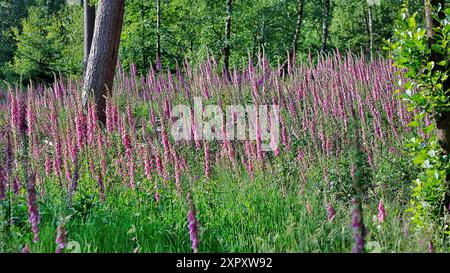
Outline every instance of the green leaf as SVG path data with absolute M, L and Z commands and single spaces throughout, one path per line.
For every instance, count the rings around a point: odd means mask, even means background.
M 408 124 L 410 127 L 418 127 L 420 125 L 418 121 L 413 121 Z

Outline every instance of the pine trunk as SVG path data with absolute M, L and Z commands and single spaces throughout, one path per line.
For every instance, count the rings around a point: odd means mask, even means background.
M 296 26 L 288 56 L 288 60 L 285 61 L 281 68 L 281 76 L 284 76 L 288 67 L 288 62 L 292 60 L 293 56 L 294 57 L 298 47 L 298 41 L 300 36 L 302 24 L 303 24 L 304 7 L 305 1 L 303 0 L 298 0 Z
M 115 70 L 118 57 L 118 53 L 124 12 L 124 6 L 125 0 L 100 0 L 98 6 L 98 15 L 95 21 L 95 26 L 91 50 L 89 55 L 82 96 L 83 106 L 86 107 L 88 102 L 89 96 L 93 95 L 96 103 L 99 121 L 105 124 L 106 118 L 105 110 L 106 104 L 106 96 L 112 92 Z
M 445 0 L 425 0 L 425 13 L 427 32 L 429 46 L 431 49 L 436 40 L 433 28 L 441 27 L 439 21 L 435 20 L 432 15 L 433 14 L 433 10 L 436 11 L 440 8 L 438 15 L 441 18 L 445 18 L 445 15 L 443 11 L 445 6 Z M 450 154 L 450 112 L 446 111 L 436 118 L 436 124 L 438 131 L 437 135 L 441 145 L 446 154 Z M 446 60 L 444 55 L 436 51 L 432 50 L 430 57 L 430 61 L 437 63 L 443 61 L 441 60 Z M 443 84 L 443 90 L 448 91 L 450 84 L 450 79 L 446 79 Z M 443 69 L 443 67 L 436 65 L 434 69 Z
M 323 5 L 322 32 L 322 42 L 321 53 L 322 53 L 326 52 L 327 47 L 327 43 L 329 31 L 328 30 L 329 26 L 330 14 L 330 0 L 323 0 Z
M 156 49 L 157 53 L 156 60 L 156 66 L 158 71 L 160 71 L 162 69 L 161 64 L 161 5 L 160 0 L 156 0 L 156 11 L 157 15 L 156 28 Z
M 369 40 L 369 49 L 370 59 L 373 60 L 373 27 L 372 10 L 372 6 L 369 6 L 368 9 L 368 22 Z
M 225 33 L 224 50 L 223 55 L 224 53 L 224 72 L 228 78 L 229 79 L 230 78 L 229 71 L 229 60 L 231 52 L 231 47 L 230 43 L 231 37 L 231 29 L 232 9 L 232 0 L 227 0 L 226 5 L 226 11 L 227 15 L 225 25 Z
M 89 4 L 89 0 L 84 0 L 84 56 L 83 71 L 86 72 L 87 65 L 93 37 L 95 22 L 95 6 Z

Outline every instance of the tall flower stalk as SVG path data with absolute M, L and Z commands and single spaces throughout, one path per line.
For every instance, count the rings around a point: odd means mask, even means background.
M 191 196 L 192 195 L 188 192 L 187 196 L 188 204 L 189 209 L 187 217 L 188 221 L 188 226 L 190 237 L 190 239 L 192 243 L 192 249 L 194 253 L 198 253 L 199 233 L 199 223 L 196 217 L 196 213 L 194 205 Z
M 37 243 L 39 239 L 38 232 L 38 226 L 40 221 L 40 217 L 38 209 L 37 200 L 36 188 L 35 186 L 36 178 L 35 174 L 31 174 L 29 178 L 29 182 L 27 188 L 27 204 L 29 216 L 29 221 L 31 225 L 33 234 L 34 234 L 33 241 L 33 242 Z
M 57 245 L 55 252 L 56 253 L 62 253 L 62 252 L 66 246 L 67 234 L 64 224 L 64 222 L 61 222 L 59 226 L 58 224 L 57 231 L 57 236 L 55 242 Z

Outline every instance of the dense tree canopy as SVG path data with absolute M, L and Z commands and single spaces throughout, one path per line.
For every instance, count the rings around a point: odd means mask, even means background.
M 82 45 L 83 35 L 82 4 L 67 4 L 64 0 L 42 1 L 20 0 L 10 1 L 0 0 L 1 10 L 0 53 L 1 79 L 11 81 L 24 80 L 47 81 L 52 79 L 52 74 L 58 72 L 68 75 L 80 75 L 82 71 Z M 140 69 L 156 64 L 157 49 L 160 44 L 161 64 L 164 68 L 172 68 L 186 58 L 192 61 L 204 60 L 208 54 L 213 53 L 219 61 L 224 52 L 225 22 L 227 14 L 226 1 L 160 0 L 160 26 L 157 28 L 157 1 L 127 0 L 123 29 L 121 38 L 120 59 L 126 70 L 133 62 Z M 233 4 L 232 25 L 230 40 L 230 66 L 240 65 L 250 56 L 254 57 L 260 52 L 264 52 L 272 63 L 284 62 L 291 47 L 297 27 L 299 0 L 234 0 Z M 395 15 L 401 4 L 402 0 L 385 0 L 371 8 L 371 30 L 368 25 L 368 0 L 336 0 L 331 1 L 327 43 L 327 50 L 339 49 L 343 51 L 348 49 L 370 53 L 370 32 L 372 29 L 373 49 L 376 54 L 384 44 L 383 40 L 391 37 Z M 306 0 L 304 4 L 304 9 L 295 54 L 298 58 L 306 56 L 310 50 L 314 56 L 321 48 L 323 41 L 323 0 Z M 419 6 L 422 1 L 411 1 L 413 5 Z M 160 42 L 156 41 L 160 32 Z

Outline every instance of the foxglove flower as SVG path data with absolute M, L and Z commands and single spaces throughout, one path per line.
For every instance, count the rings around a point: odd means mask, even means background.
M 378 219 L 380 223 L 384 222 L 384 221 L 386 217 L 386 212 L 384 208 L 382 200 L 380 198 L 378 209 L 379 213 L 378 214 Z
M 199 223 L 196 218 L 196 213 L 192 199 L 190 193 L 188 193 L 187 196 L 188 203 L 189 209 L 187 217 L 188 221 L 188 226 L 190 237 L 192 244 L 192 248 L 194 253 L 198 253 L 199 233 Z
M 86 140 L 86 130 L 87 132 L 86 123 L 86 119 L 85 115 L 81 106 L 79 106 L 78 109 L 77 117 L 75 121 L 76 125 L 76 129 L 77 135 L 76 134 L 78 149 L 81 150 L 84 146 L 84 144 Z
M 306 210 L 309 216 L 310 215 L 312 214 L 312 210 L 311 205 L 309 201 L 307 201 L 306 204 Z
M 336 214 L 335 210 L 334 209 L 331 204 L 328 204 L 327 206 L 328 222 L 330 222 L 335 218 Z
M 27 243 L 21 250 L 21 254 L 22 253 L 26 254 L 31 253 L 29 247 Z
M 352 213 L 352 227 L 354 235 L 355 245 L 353 249 L 352 250 L 353 253 L 363 253 L 364 251 L 364 245 L 365 229 L 362 222 L 362 216 L 361 209 L 359 203 L 356 198 L 353 198 L 352 203 L 354 207 Z
M 101 201 L 104 202 L 105 195 L 104 194 L 104 188 L 103 177 L 101 172 L 100 171 L 97 177 L 97 180 L 99 188 L 100 196 Z
M 131 160 L 129 163 L 129 173 L 130 185 L 133 190 L 135 190 L 135 173 L 134 162 Z
M 90 103 L 88 107 L 88 115 L 87 134 L 87 141 L 90 146 L 93 143 L 94 139 L 94 133 L 96 129 L 97 125 L 97 119 L 98 121 L 96 107 L 94 103 Z
M 163 175 L 163 169 L 161 159 L 160 159 L 158 151 L 156 149 L 155 157 L 156 165 L 158 174 L 161 178 Z
M 129 159 L 132 158 L 132 148 L 131 139 L 129 135 L 125 133 L 123 133 L 122 138 L 122 142 L 125 148 L 126 154 Z
M 113 118 L 114 113 L 113 112 L 111 99 L 109 96 L 106 100 L 106 107 L 105 111 L 107 119 L 106 120 L 106 131 L 108 132 L 108 136 L 113 131 L 114 117 Z
M 205 163 L 204 161 L 205 169 L 205 175 L 208 179 L 210 176 L 210 167 L 209 156 L 210 158 L 209 151 L 208 143 L 205 139 L 203 143 L 204 145 L 204 157 Z
M 146 176 L 148 180 L 151 180 L 151 168 L 149 152 L 147 150 L 145 153 L 144 167 Z
M 61 175 L 62 165 L 62 148 L 59 139 L 57 139 L 55 145 L 55 157 L 53 162 L 53 166 L 55 174 L 59 177 Z
M 302 151 L 299 147 L 297 153 L 297 158 L 298 162 L 302 162 L 305 157 L 305 155 L 303 151 L 303 149 Z
M 257 158 L 260 162 L 262 159 L 261 142 L 261 128 L 260 124 L 259 113 L 257 113 L 256 116 L 256 120 L 255 124 L 256 130 L 256 142 L 257 154 Z M 255 108 L 257 112 L 259 108 L 257 104 Z
M 17 129 L 18 128 L 19 120 L 19 113 L 20 115 L 19 108 L 19 104 L 17 99 L 15 95 L 11 93 L 10 96 L 11 103 L 10 101 L 11 107 L 11 126 L 13 129 Z
M 157 190 L 155 193 L 154 199 L 155 197 L 155 202 L 158 203 L 160 199 L 159 193 Z
M 27 107 L 27 112 L 26 110 L 27 115 L 27 119 L 28 135 L 31 139 L 32 135 L 32 132 L 35 126 L 36 121 L 36 117 L 34 111 L 34 107 L 32 97 L 31 95 L 28 96 Z
M 35 174 L 31 174 L 29 178 L 29 183 L 27 187 L 27 204 L 29 215 L 29 221 L 32 227 L 32 230 L 34 235 L 33 242 L 37 243 L 39 239 L 38 234 L 38 226 L 40 221 L 40 217 L 37 205 L 36 192 L 35 184 L 36 182 L 36 178 Z
M 49 156 L 47 154 L 45 161 L 45 172 L 46 176 L 50 176 L 51 172 L 51 160 Z
M 27 136 L 28 131 L 27 112 L 27 106 L 23 98 L 19 98 L 18 101 L 19 112 L 18 121 L 18 131 L 19 133 L 22 137 Z
M 0 166 L 0 201 L 2 201 L 6 199 L 6 187 L 7 181 L 6 176 L 6 172 L 4 168 Z
M 64 248 L 65 248 L 66 244 L 67 237 L 67 233 L 65 229 L 64 224 L 60 224 L 57 228 L 57 236 L 55 242 L 57 245 L 55 253 L 61 253 Z
M 175 177 L 175 181 L 177 192 L 180 197 L 182 196 L 182 191 L 180 179 L 180 164 L 176 154 L 174 150 L 171 147 L 172 156 L 174 160 Z
M 164 162 L 166 165 L 169 161 L 169 147 L 167 135 L 163 124 L 161 127 L 162 142 L 164 149 Z
M 13 190 L 15 194 L 19 194 L 20 196 L 22 187 L 20 179 L 18 174 L 16 174 L 16 176 L 13 182 Z

